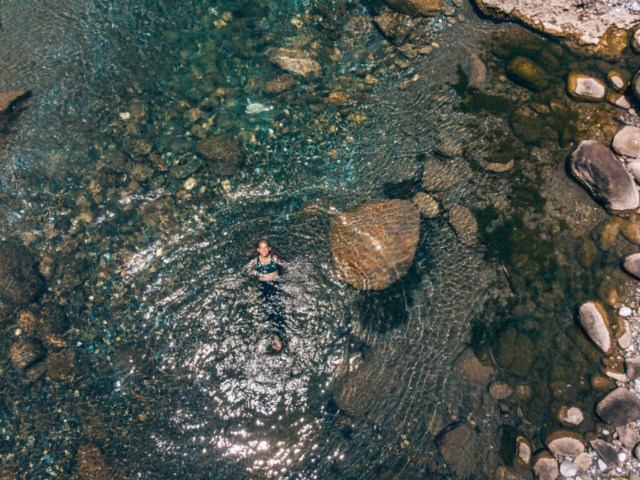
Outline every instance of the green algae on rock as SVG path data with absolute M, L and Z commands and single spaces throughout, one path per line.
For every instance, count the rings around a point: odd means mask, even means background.
M 549 76 L 545 70 L 533 61 L 525 57 L 519 56 L 514 58 L 507 64 L 506 69 L 507 76 L 515 82 L 529 89 L 538 92 L 545 90 L 549 85 Z

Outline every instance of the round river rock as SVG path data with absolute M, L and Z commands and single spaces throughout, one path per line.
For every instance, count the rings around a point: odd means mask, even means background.
M 341 214 L 331 222 L 330 245 L 335 266 L 341 279 L 361 290 L 382 290 L 406 274 L 413 261 L 419 237 L 420 214 L 410 201 L 402 200 L 369 201 L 356 210 Z
M 594 198 L 612 210 L 627 210 L 637 208 L 639 203 L 639 193 L 633 178 L 620 162 L 616 159 L 612 151 L 598 142 L 586 140 L 581 142 L 577 149 L 571 154 L 570 167 L 573 175 Z
M 44 291 L 45 285 L 44 281 L 35 268 L 35 260 L 29 250 L 24 246 L 12 241 L 0 242 L 0 300 L 7 303 L 14 304 L 26 304 L 32 302 Z
M 246 157 L 246 153 L 241 145 L 231 137 L 227 135 L 216 135 L 214 137 L 200 141 L 196 146 L 196 151 L 198 155 L 204 159 L 209 161 L 209 165 L 214 174 L 225 176 L 232 175 L 241 169 L 244 163 Z
M 640 418 L 640 400 L 626 388 L 620 387 L 610 393 L 600 401 L 596 407 L 596 412 L 601 419 L 606 423 L 616 427 L 625 425 Z
M 615 136 L 613 140 L 612 147 L 615 152 L 623 156 L 637 158 L 635 157 L 640 157 L 640 128 L 632 126 L 626 126 L 619 131 Z

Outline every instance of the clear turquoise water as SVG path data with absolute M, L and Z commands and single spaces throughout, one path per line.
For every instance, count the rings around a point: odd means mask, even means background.
M 433 441 L 440 428 L 461 419 L 474 423 L 486 444 L 497 444 L 497 427 L 505 423 L 523 428 L 538 447 L 540 431 L 552 424 L 550 411 L 557 400 L 590 403 L 595 395 L 581 382 L 598 368 L 587 361 L 575 362 L 576 350 L 565 342 L 576 302 L 597 292 L 600 276 L 616 271 L 616 255 L 598 254 L 598 270 L 581 270 L 575 258 L 575 239 L 584 234 L 550 218 L 538 191 L 547 173 L 561 170 L 566 147 L 553 138 L 542 160 L 523 142 L 513 151 L 490 137 L 506 127 L 511 107 L 471 108 L 459 80 L 458 61 L 471 51 L 481 54 L 497 77 L 504 65 L 488 52 L 492 32 L 520 30 L 478 19 L 466 5 L 467 23 L 446 28 L 441 17 L 427 24 L 429 35 L 443 46 L 403 70 L 393 67 L 392 49 L 370 22 L 367 11 L 357 2 L 36 2 L 3 1 L 1 89 L 32 88 L 33 96 L 11 125 L 0 163 L 0 236 L 20 236 L 54 266 L 45 300 L 62 303 L 73 327 L 67 338 L 76 358 L 73 380 L 57 383 L 44 376 L 31 381 L 3 360 L 0 411 L 0 461 L 33 478 L 71 478 L 80 444 L 96 444 L 124 478 L 436 478 L 447 473 Z M 460 182 L 443 198 L 472 208 L 480 224 L 480 243 L 472 248 L 460 243 L 444 218 L 423 222 L 416 260 L 406 279 L 380 294 L 362 294 L 336 279 L 327 242 L 330 217 L 372 198 L 406 198 L 417 191 L 424 159 L 445 137 L 465 147 L 458 160 Z M 534 387 L 535 398 L 499 406 L 478 386 L 455 375 L 452 362 L 466 344 L 490 350 L 505 325 L 514 326 L 535 343 L 532 372 L 524 379 L 502 372 L 501 379 Z M 269 352 L 270 335 L 257 301 L 257 285 L 242 272 L 250 239 L 268 235 L 291 265 L 283 281 L 288 342 L 282 355 Z M 195 124 L 239 136 L 249 153 L 242 172 L 226 179 L 213 175 L 192 152 L 196 143 L 187 111 L 198 106 L 204 115 Z M 294 45 L 317 52 L 323 76 L 305 81 L 278 97 L 263 95 L 262 85 L 282 73 L 268 59 L 269 48 Z M 483 173 L 476 161 L 506 151 L 521 161 L 504 179 Z M 350 102 L 341 108 L 322 101 L 335 90 L 349 91 Z M 581 386 L 562 397 L 552 394 L 552 382 L 563 380 Z M 368 372 L 367 379 L 341 382 L 346 365 Z M 527 93 L 511 85 L 504 94 L 512 102 L 528 101 Z M 1 342 L 7 352 L 15 324 L 7 323 Z M 136 177 L 132 164 L 152 168 L 149 178 Z M 515 296 L 503 277 L 500 261 L 513 277 Z M 265 104 L 264 113 L 246 113 L 250 103 Z M 500 462 L 495 453 L 487 456 L 487 471 Z M 371 86 L 361 81 L 368 72 L 379 80 Z M 190 176 L 198 182 L 192 191 L 183 187 Z M 354 394 L 341 403 L 339 387 Z M 219 24 L 225 12 L 233 13 L 226 26 Z M 564 117 L 553 126 L 565 132 Z

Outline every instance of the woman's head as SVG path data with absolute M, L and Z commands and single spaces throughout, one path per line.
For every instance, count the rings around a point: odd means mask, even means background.
M 258 242 L 257 249 L 258 253 L 262 256 L 264 257 L 268 256 L 271 251 L 271 246 L 267 239 L 262 239 Z

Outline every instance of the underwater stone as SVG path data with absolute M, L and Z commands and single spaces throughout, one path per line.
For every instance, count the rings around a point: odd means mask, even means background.
M 618 236 L 622 221 L 617 217 L 610 217 L 597 225 L 592 232 L 592 237 L 600 250 L 606 251 L 610 249 L 614 246 Z
M 20 90 L 18 91 L 12 91 L 4 92 L 0 93 L 0 114 L 5 113 L 8 109 L 14 105 L 19 101 L 25 99 L 30 95 L 30 91 L 24 90 Z
M 606 355 L 610 354 L 613 349 L 612 333 L 610 327 L 609 321 L 605 309 L 600 303 L 589 301 L 582 304 L 579 309 L 579 321 L 582 328 L 595 345 Z
M 196 146 L 196 151 L 198 155 L 210 162 L 209 165 L 213 173 L 224 176 L 232 175 L 241 169 L 244 163 L 246 157 L 246 153 L 244 149 L 238 142 L 228 135 L 216 135 L 213 137 L 199 142 Z
M 513 159 L 506 163 L 492 163 L 484 161 L 481 161 L 481 165 L 484 170 L 494 173 L 503 173 L 508 171 L 512 169 L 515 163 Z
M 441 159 L 433 157 L 427 157 L 423 167 L 422 185 L 422 189 L 427 192 L 439 192 L 447 190 L 456 184 L 461 180 L 461 175 L 456 163 L 450 160 Z
M 578 258 L 579 262 L 584 268 L 588 269 L 592 267 L 597 257 L 598 252 L 597 247 L 591 239 L 587 238 L 579 239 L 578 246 Z
M 577 465 L 580 471 L 587 471 L 592 465 L 593 461 L 589 453 L 584 452 L 574 458 L 573 463 Z
M 621 227 L 620 231 L 626 240 L 636 245 L 640 245 L 640 221 L 633 222 L 629 219 L 621 220 Z
M 611 444 L 599 439 L 595 439 L 590 441 L 591 446 L 604 462 L 608 465 L 614 465 L 617 461 L 617 451 Z
M 640 128 L 632 126 L 624 126 L 615 136 L 612 143 L 612 149 L 617 153 L 624 156 L 633 158 L 640 157 Z
M 447 218 L 448 222 L 451 226 L 460 242 L 467 246 L 471 246 L 475 244 L 478 236 L 478 228 L 477 221 L 470 209 L 454 202 L 449 202 L 444 205 L 447 212 Z
M 479 436 L 474 430 L 463 424 L 457 423 L 449 426 L 440 433 L 436 441 L 439 450 L 447 466 L 456 478 L 469 478 L 477 473 L 476 469 L 478 458 L 481 448 L 481 441 Z
M 557 431 L 548 436 L 545 441 L 546 445 L 552 453 L 560 457 L 568 456 L 574 458 L 583 452 L 585 448 L 583 437 L 578 433 L 562 430 L 564 431 Z
M 60 352 L 50 352 L 47 356 L 45 362 L 47 373 L 54 381 L 61 382 L 68 381 L 73 378 L 74 360 L 75 356 L 73 351 L 68 352 L 62 351 Z
M 546 89 L 549 84 L 549 78 L 547 72 L 535 62 L 525 57 L 518 56 L 511 60 L 506 67 L 506 74 L 511 80 L 533 91 L 540 92 Z
M 26 247 L 13 241 L 0 242 L 0 300 L 7 303 L 14 304 L 26 304 L 35 300 L 45 290 L 45 284 L 35 267 L 35 259 Z
M 606 88 L 602 82 L 594 78 L 586 75 L 573 72 L 569 74 L 567 85 L 567 91 L 574 99 L 586 101 L 600 101 L 605 98 Z
M 39 341 L 27 338 L 20 338 L 11 345 L 9 357 L 14 367 L 15 368 L 20 370 L 28 367 L 40 361 L 45 357 L 46 353 Z
M 625 388 L 620 387 L 608 394 L 605 398 L 600 401 L 596 407 L 596 412 L 601 419 L 606 423 L 616 427 L 625 425 L 640 418 L 640 401 L 635 395 Z
M 513 393 L 513 389 L 505 382 L 495 381 L 490 384 L 489 388 L 489 392 L 492 397 L 497 400 L 502 400 L 510 397 Z
M 108 463 L 106 459 L 98 447 L 92 444 L 83 444 L 78 450 L 76 454 L 76 468 L 75 473 L 79 476 L 81 480 L 94 480 L 111 478 L 112 473 L 112 468 Z
M 457 359 L 455 365 L 456 371 L 465 379 L 469 381 L 483 383 L 488 383 L 495 373 L 495 368 L 491 365 L 487 365 L 481 362 L 474 353 L 473 348 L 466 348 Z
M 640 101 L 640 70 L 635 76 L 632 81 L 632 90 L 636 98 Z
M 440 206 L 438 202 L 431 196 L 423 192 L 418 192 L 412 199 L 412 203 L 415 205 L 422 217 L 427 218 L 434 218 L 438 216 L 440 212 Z
M 368 202 L 355 210 L 338 215 L 332 222 L 330 237 L 330 246 L 334 262 L 340 278 L 358 289 L 367 290 L 380 290 L 386 288 L 407 273 L 412 264 L 419 238 L 420 216 L 417 209 L 408 200 L 389 200 Z
M 576 178 L 596 200 L 602 202 L 605 206 L 614 210 L 626 210 L 638 208 L 639 199 L 638 190 L 633 179 L 629 173 L 608 148 L 596 141 L 582 141 L 578 147 L 571 156 L 570 163 L 571 171 Z
M 291 74 L 282 74 L 275 79 L 267 82 L 264 87 L 263 92 L 268 95 L 276 95 L 290 89 L 298 83 Z
M 69 326 L 67 317 L 62 308 L 55 304 L 48 303 L 43 305 L 32 305 L 27 308 L 20 311 L 17 315 L 17 324 L 25 334 L 36 338 L 42 342 L 47 349 L 63 348 L 66 344 L 63 334 L 68 330 Z
M 625 372 L 627 376 L 630 381 L 634 381 L 640 377 L 640 358 L 625 358 Z
M 539 480 L 556 480 L 559 474 L 558 464 L 554 456 L 549 451 L 540 451 L 534 458 L 532 464 L 532 468 L 535 475 Z
M 501 332 L 498 337 L 494 349 L 494 355 L 499 364 L 506 370 L 515 375 L 522 376 L 526 376 L 532 366 L 534 357 L 534 352 L 533 343 L 525 334 L 514 328 L 510 327 Z
M 461 67 L 468 79 L 468 88 L 472 88 L 481 90 L 485 88 L 487 77 L 487 68 L 484 62 L 476 54 L 471 54 L 467 57 L 465 57 L 461 63 Z
M 288 72 L 305 77 L 311 74 L 320 73 L 321 69 L 319 63 L 312 59 L 309 54 L 297 48 L 280 48 L 273 51 L 270 58 L 271 61 L 282 69 Z
M 384 0 L 394 10 L 403 14 L 413 16 L 421 16 L 430 17 L 437 16 L 440 12 L 444 4 L 444 0 Z

